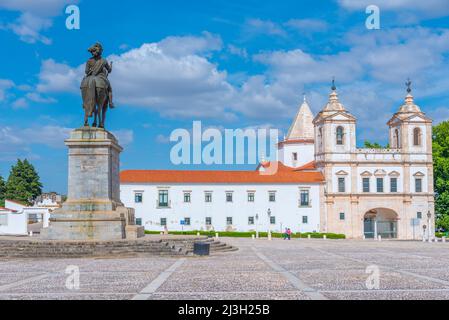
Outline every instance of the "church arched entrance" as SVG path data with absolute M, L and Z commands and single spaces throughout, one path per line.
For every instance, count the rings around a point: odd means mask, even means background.
M 364 218 L 364 234 L 366 238 L 377 238 L 379 235 L 383 238 L 389 239 L 393 239 L 397 238 L 397 226 L 398 216 L 396 212 L 390 209 L 382 208 L 375 208 L 377 209 L 372 209 L 365 213 Z

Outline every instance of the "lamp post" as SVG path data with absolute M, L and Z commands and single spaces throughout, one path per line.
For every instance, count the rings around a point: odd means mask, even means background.
M 255 217 L 256 221 L 256 239 L 260 238 L 259 237 L 258 228 L 258 224 L 259 216 L 257 213 Z
M 431 239 L 431 215 L 432 217 L 430 210 L 429 210 L 427 214 L 428 222 L 428 240 L 430 243 Z
M 426 236 L 426 230 L 427 226 L 425 225 L 423 225 L 423 242 L 425 242 L 426 238 L 425 240 Z
M 267 212 L 268 218 L 268 240 L 271 240 L 271 209 L 269 208 Z

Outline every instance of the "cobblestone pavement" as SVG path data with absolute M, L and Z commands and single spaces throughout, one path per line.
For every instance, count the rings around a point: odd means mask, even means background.
M 309 240 L 305 239 L 286 241 L 280 240 L 222 239 L 228 243 L 238 247 L 240 251 L 220 254 L 205 258 L 191 257 L 180 258 L 158 257 L 149 258 L 69 259 L 30 259 L 0 260 L 0 299 L 194 299 L 405 299 L 449 299 L 449 243 L 431 243 L 396 241 Z M 79 288 L 77 289 L 73 271 L 79 268 Z M 376 290 L 376 276 L 377 272 L 379 281 Z

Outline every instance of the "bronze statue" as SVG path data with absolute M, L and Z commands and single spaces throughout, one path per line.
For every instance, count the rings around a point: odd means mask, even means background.
M 81 83 L 81 90 L 83 102 L 83 108 L 85 113 L 84 120 L 84 126 L 89 126 L 88 118 L 94 115 L 94 121 L 91 127 L 97 127 L 97 117 L 99 121 L 98 127 L 104 128 L 106 113 L 108 105 L 111 109 L 115 107 L 112 100 L 112 89 L 107 75 L 112 72 L 112 62 L 110 63 L 102 57 L 103 49 L 101 43 L 96 43 L 87 50 L 93 55 L 86 63 L 85 76 Z

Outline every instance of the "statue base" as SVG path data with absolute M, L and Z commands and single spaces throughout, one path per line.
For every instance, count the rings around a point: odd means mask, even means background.
M 122 149 L 113 135 L 104 129 L 84 127 L 72 131 L 70 137 L 65 142 L 69 150 L 68 199 L 62 206 L 51 214 L 49 227 L 41 230 L 41 238 L 51 240 L 109 240 L 132 239 L 144 236 L 144 228 L 135 225 L 134 209 L 124 207 L 120 200 L 119 156 Z

